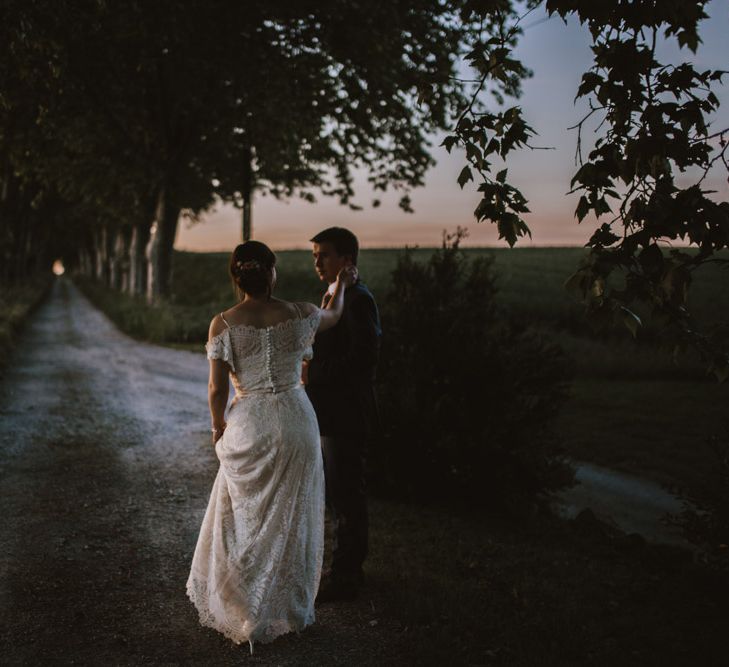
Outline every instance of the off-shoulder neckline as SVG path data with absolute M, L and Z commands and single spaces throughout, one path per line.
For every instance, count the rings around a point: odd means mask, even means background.
M 226 324 L 226 328 L 218 334 L 212 337 L 216 338 L 222 335 L 227 331 L 230 331 L 234 329 L 246 329 L 256 331 L 262 331 L 273 330 L 287 326 L 295 322 L 302 322 L 310 318 L 320 312 L 321 309 L 317 308 L 307 315 L 300 317 L 292 317 L 272 325 L 264 327 L 260 327 L 243 323 L 230 325 Z

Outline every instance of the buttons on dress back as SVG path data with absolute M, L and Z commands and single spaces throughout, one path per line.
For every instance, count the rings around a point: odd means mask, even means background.
M 272 329 L 269 327 L 264 330 L 265 340 L 265 354 L 266 368 L 269 384 L 270 384 L 272 393 L 276 393 L 276 388 L 273 375 L 273 356 L 272 333 Z

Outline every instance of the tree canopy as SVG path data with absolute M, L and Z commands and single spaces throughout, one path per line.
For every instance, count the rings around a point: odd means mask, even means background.
M 724 70 L 698 70 L 691 62 L 663 63 L 656 58 L 658 40 L 675 40 L 680 49 L 697 52 L 700 23 L 706 16 L 706 0 L 620 0 L 602 3 L 585 0 L 547 0 L 544 4 L 548 14 L 575 18 L 588 26 L 592 40 L 593 65 L 584 74 L 575 98 L 587 97 L 590 111 L 576 124 L 578 167 L 569 186 L 580 195 L 575 213 L 579 222 L 591 213 L 603 221 L 586 242 L 590 254 L 566 284 L 581 296 L 594 320 L 622 322 L 635 336 L 642 323 L 632 304 L 649 304 L 653 319 L 677 348 L 690 344 L 697 348 L 720 380 L 729 377 L 729 340 L 719 330 L 710 335 L 697 329 L 688 308 L 688 289 L 694 272 L 707 262 L 729 262 L 715 254 L 729 246 L 729 203 L 702 186 L 708 173 L 718 164 L 729 171 L 726 155 L 729 127 L 712 127 L 707 120 L 720 106 L 713 88 L 721 83 Z M 494 11 L 493 3 L 466 3 L 463 11 L 493 22 L 466 57 L 478 75 L 476 91 L 443 143 L 449 149 L 456 144 L 465 147 L 467 163 L 459 177 L 459 184 L 478 177 L 482 198 L 474 213 L 478 220 L 496 223 L 500 237 L 513 245 L 530 231 L 522 216 L 528 210 L 526 196 L 508 182 L 506 168 L 494 173 L 490 162 L 528 144 L 533 132 L 518 106 L 491 112 L 481 92 L 492 87 L 497 97 L 517 91 L 525 70 L 513 57 L 513 48 L 525 16 L 542 3 L 530 1 L 522 14 Z M 586 156 L 582 152 L 582 129 L 585 121 L 597 116 L 600 133 Z
M 467 0 L 372 3 L 336 2 L 298 3 L 222 0 L 154 3 L 89 0 L 60 0 L 52 4 L 6 0 L 0 33 L 6 57 L 0 62 L 1 244 L 4 281 L 20 280 L 34 266 L 46 266 L 55 253 L 109 278 L 111 263 L 122 267 L 124 288 L 157 298 L 166 294 L 171 266 L 170 257 L 180 211 L 195 215 L 222 198 L 244 209 L 244 237 L 251 234 L 251 201 L 256 192 L 280 197 L 330 195 L 353 207 L 353 173 L 362 168 L 375 190 L 398 189 L 402 208 L 411 210 L 409 191 L 420 185 L 433 159 L 428 148 L 436 130 L 446 130 L 445 149 L 460 147 L 466 152 L 458 183 L 476 182 L 481 196 L 474 217 L 497 224 L 499 236 L 512 246 L 531 233 L 524 219 L 529 202 L 499 163 L 519 148 L 530 147 L 534 133 L 516 99 L 529 72 L 514 54 L 527 16 L 539 8 L 564 19 L 575 18 L 589 28 L 594 59 L 575 94 L 588 100 L 590 113 L 575 126 L 579 163 L 570 188 L 580 195 L 575 212 L 578 222 L 593 214 L 601 223 L 587 241 L 589 256 L 568 282 L 596 319 L 623 322 L 634 334 L 642 324 L 632 304 L 646 301 L 677 345 L 693 344 L 703 352 L 720 378 L 729 375 L 725 341 L 696 331 L 686 303 L 692 274 L 729 244 L 729 204 L 704 187 L 707 172 L 726 167 L 726 128 L 711 125 L 723 72 L 697 69 L 691 62 L 661 63 L 655 45 L 671 39 L 687 54 L 697 51 L 707 0 Z M 582 127 L 597 118 L 600 130 L 595 144 L 582 151 Z M 473 82 L 460 76 L 462 59 L 476 72 Z

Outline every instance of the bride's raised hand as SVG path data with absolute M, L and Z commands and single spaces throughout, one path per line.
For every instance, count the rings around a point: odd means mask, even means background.
M 337 278 L 338 281 L 343 284 L 344 287 L 350 287 L 357 281 L 358 277 L 358 271 L 356 265 L 349 264 L 341 269 L 338 273 Z

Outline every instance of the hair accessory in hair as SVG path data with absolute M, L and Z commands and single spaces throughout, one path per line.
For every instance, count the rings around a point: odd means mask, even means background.
M 236 266 L 242 271 L 246 271 L 257 270 L 261 268 L 261 263 L 255 259 L 251 259 L 244 262 L 240 261 L 240 260 L 236 262 Z

